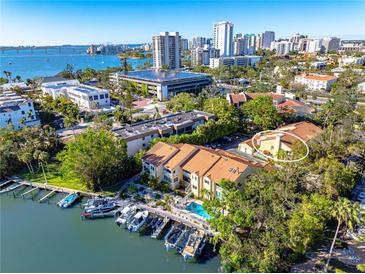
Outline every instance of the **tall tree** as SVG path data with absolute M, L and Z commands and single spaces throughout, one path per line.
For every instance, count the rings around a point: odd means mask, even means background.
M 354 225 L 355 224 L 360 223 L 359 215 L 360 211 L 359 205 L 355 203 L 352 202 L 346 198 L 340 197 L 338 201 L 335 204 L 333 208 L 332 216 L 337 219 L 337 226 L 335 234 L 330 248 L 327 261 L 325 267 L 325 272 L 327 272 L 335 244 L 340 228 L 342 224 L 345 224 L 347 228 L 352 229 Z

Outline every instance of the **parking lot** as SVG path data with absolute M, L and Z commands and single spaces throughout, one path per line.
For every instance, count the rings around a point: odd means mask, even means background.
M 216 141 L 206 144 L 205 147 L 208 147 L 214 149 L 221 149 L 226 150 L 236 148 L 238 147 L 238 144 L 246 140 L 251 138 L 251 136 L 244 134 L 237 133 L 230 136 L 227 136 L 216 140 Z

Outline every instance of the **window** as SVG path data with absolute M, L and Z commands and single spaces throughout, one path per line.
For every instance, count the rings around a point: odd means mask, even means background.
M 206 179 L 204 179 L 204 183 L 209 186 L 210 185 L 210 181 Z
M 145 137 L 142 137 L 142 140 L 145 140 Z
M 221 192 L 217 190 L 216 193 L 217 200 L 218 199 L 222 199 L 222 193 Z
M 89 96 L 89 100 L 92 101 L 93 101 L 93 97 L 91 96 Z
M 197 186 L 193 185 L 192 184 L 192 188 L 195 190 L 199 189 L 198 188 Z
M 155 136 L 152 134 L 151 137 L 152 138 Z
M 100 96 L 100 99 L 104 99 L 104 95 L 102 93 Z
M 21 111 L 21 114 L 24 115 L 25 113 L 25 111 Z
M 29 102 L 28 101 L 28 106 L 31 107 L 31 103 Z
M 142 146 L 145 147 L 146 144 L 144 142 Z
M 105 98 L 108 98 L 109 97 L 108 94 L 105 94 Z
M 94 95 L 93 99 L 94 97 L 94 100 L 98 100 L 98 95 Z

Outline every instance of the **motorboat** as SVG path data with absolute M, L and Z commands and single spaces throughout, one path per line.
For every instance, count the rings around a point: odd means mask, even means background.
M 148 215 L 149 214 L 148 211 L 140 211 L 135 214 L 131 220 L 128 226 L 128 230 L 131 232 L 137 232 L 145 223 L 147 221 Z
M 117 225 L 123 225 L 127 224 L 127 222 L 131 220 L 136 213 L 137 207 L 132 204 L 130 205 L 128 205 L 122 209 L 119 213 L 120 214 L 118 218 L 116 220 Z
M 185 231 L 185 226 L 181 224 L 180 225 L 174 226 L 170 229 L 169 233 L 166 235 L 165 240 L 165 245 L 167 250 L 171 248 L 175 248 L 177 244 L 180 240 L 183 235 L 184 235 Z
M 85 208 L 85 213 L 93 213 L 91 214 L 99 213 L 103 213 L 111 211 L 119 207 L 119 206 L 118 202 L 111 200 L 110 201 L 106 200 L 106 201 L 100 204 L 90 206 Z
M 184 232 L 182 236 L 178 242 L 177 242 L 176 246 L 176 250 L 178 253 L 182 253 L 188 241 L 190 234 L 191 231 L 190 228 L 187 228 Z
M 70 194 L 64 198 L 60 201 L 58 202 L 58 206 L 62 208 L 67 208 L 71 206 L 79 197 L 80 196 L 76 193 L 71 193 L 73 194 Z
M 204 238 L 204 233 L 201 231 L 198 230 L 193 233 L 190 234 L 187 242 L 186 245 L 183 250 L 182 255 L 184 258 L 184 260 L 190 260 L 194 258 L 198 253 L 198 251 L 202 242 Z

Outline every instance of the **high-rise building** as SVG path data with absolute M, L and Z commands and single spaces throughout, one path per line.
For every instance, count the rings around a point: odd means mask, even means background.
M 312 39 L 306 38 L 303 38 L 299 39 L 299 40 L 297 48 L 299 51 L 303 51 L 306 52 L 310 42 L 312 41 Z
M 290 52 L 294 50 L 294 44 L 293 42 L 285 41 L 275 41 L 271 42 L 270 50 L 274 50 L 276 51 L 276 55 L 286 55 Z
M 239 55 L 251 55 L 255 53 L 256 49 L 256 36 L 253 34 L 246 34 L 243 36 L 239 34 L 235 37 L 233 45 L 233 51 L 234 55 L 238 56 Z
M 257 34 L 256 39 L 256 50 L 262 48 L 262 33 L 258 33 L 260 34 Z
M 271 31 L 265 31 L 262 35 L 261 48 L 265 49 L 269 49 L 272 41 L 275 41 L 275 32 Z
M 322 39 L 312 39 L 307 45 L 307 47 L 306 52 L 311 53 L 319 52 L 322 51 Z
M 223 21 L 221 22 L 215 23 L 213 29 L 213 47 L 220 50 L 220 55 L 223 56 L 232 56 L 233 54 L 233 24 L 227 21 Z
M 166 66 L 170 69 L 175 69 L 181 67 L 181 37 L 178 32 L 161 32 L 160 35 L 153 36 L 152 40 L 153 54 L 153 63 L 155 68 L 158 69 L 162 68 L 162 66 Z
M 181 39 L 181 49 L 184 50 L 188 50 L 189 48 L 189 43 L 188 39 Z
M 203 46 L 205 47 L 198 47 L 194 49 L 192 49 L 192 58 L 191 56 L 192 66 L 195 67 L 205 65 L 205 66 L 209 65 L 209 59 L 212 58 L 217 58 L 220 56 L 219 51 L 219 50 L 214 48 L 207 44 Z
M 244 54 L 247 55 L 253 55 L 256 51 L 256 38 L 255 34 L 245 34 L 244 37 Z
M 323 52 L 328 53 L 326 52 L 332 51 L 336 51 L 340 49 L 340 38 L 332 37 L 326 37 L 328 38 L 323 38 L 322 43 L 322 48 Z
M 291 42 L 295 44 L 299 44 L 299 41 L 304 38 L 307 38 L 307 35 L 297 34 L 293 35 L 290 39 L 290 43 Z
M 206 44 L 206 40 L 208 40 L 204 37 L 193 37 L 191 43 L 191 49 L 194 49 L 198 47 L 202 47 Z

